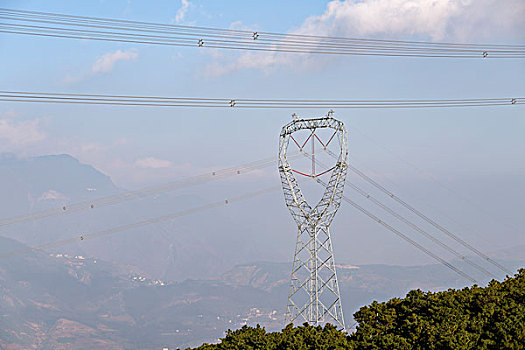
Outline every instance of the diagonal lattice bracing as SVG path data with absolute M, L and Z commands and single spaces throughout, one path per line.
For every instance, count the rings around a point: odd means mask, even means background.
M 286 204 L 298 228 L 297 239 L 291 276 L 290 288 L 286 316 L 286 322 L 299 323 L 306 322 L 313 325 L 318 325 L 330 322 L 344 329 L 345 328 L 332 244 L 329 227 L 339 207 L 341 202 L 348 165 L 347 161 L 348 153 L 346 133 L 343 123 L 333 118 L 330 113 L 326 117 L 310 119 L 296 119 L 283 127 L 280 137 L 279 154 L 279 170 Z M 325 191 L 320 200 L 313 208 L 306 201 L 294 173 L 310 177 L 316 179 L 320 174 L 316 174 L 313 167 L 311 176 L 292 169 L 287 159 L 287 150 L 289 145 L 297 146 L 300 152 L 304 152 L 305 144 L 317 141 L 325 148 L 331 142 L 338 142 L 340 151 L 335 166 L 330 169 L 330 178 L 325 187 Z M 316 133 L 316 129 L 329 128 L 334 131 L 330 139 L 323 142 Z M 294 132 L 305 129 L 311 132 L 304 143 L 300 143 L 292 136 Z

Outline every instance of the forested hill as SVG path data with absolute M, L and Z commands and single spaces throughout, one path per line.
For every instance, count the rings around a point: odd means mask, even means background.
M 370 305 L 362 307 L 354 316 L 359 325 L 355 333 L 347 335 L 330 325 L 315 327 L 306 325 L 294 328 L 290 325 L 280 332 L 268 333 L 261 327 L 244 327 L 235 331 L 228 331 L 218 344 L 205 344 L 196 349 L 202 350 L 229 349 L 327 349 L 482 349 L 525 349 L 525 269 L 521 269 L 514 277 L 509 277 L 504 282 L 493 281 L 486 287 L 475 286 L 458 290 L 450 290 L 436 293 L 413 290 L 403 299 L 395 298 L 383 303 L 374 302 Z

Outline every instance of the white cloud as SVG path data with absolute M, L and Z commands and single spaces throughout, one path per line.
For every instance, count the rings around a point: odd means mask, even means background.
M 171 162 L 167 160 L 159 159 L 152 157 L 147 157 L 145 158 L 137 159 L 134 164 L 138 167 L 141 168 L 150 168 L 155 169 L 166 168 L 170 168 L 173 166 L 172 162 Z
M 289 34 L 296 34 L 324 36 L 363 37 L 390 39 L 403 39 L 462 42 L 476 42 L 491 41 L 508 42 L 514 40 L 522 41 L 525 37 L 525 1 L 521 0 L 364 0 L 333 0 L 328 3 L 323 14 L 312 16 L 304 20 L 301 26 Z M 266 70 L 281 66 L 297 69 L 313 67 L 312 63 L 318 65 L 321 60 L 330 61 L 325 57 L 297 54 L 290 54 L 271 52 L 248 52 L 240 55 L 231 63 L 232 55 L 228 55 L 229 61 L 217 58 L 204 69 L 205 74 L 214 76 L 226 74 L 238 70 L 256 68 Z
M 125 61 L 134 60 L 138 57 L 138 53 L 134 49 L 130 49 L 132 50 L 124 51 L 118 50 L 114 52 L 105 54 L 97 59 L 93 65 L 91 71 L 96 74 L 99 73 L 106 73 L 110 71 L 114 68 L 115 63 L 119 61 Z
M 91 66 L 91 69 L 77 69 L 76 71 L 68 73 L 61 79 L 61 83 L 67 85 L 71 85 L 93 77 L 97 75 L 110 72 L 118 61 L 129 61 L 136 60 L 138 56 L 137 49 L 129 49 L 131 50 L 123 51 L 119 50 L 105 54 L 97 58 Z
M 38 199 L 38 201 L 51 200 L 57 200 L 55 199 L 62 200 L 66 200 L 69 198 L 68 197 L 61 193 L 57 191 L 53 190 L 48 190 L 48 191 L 43 193 Z
M 188 0 L 181 0 L 181 6 L 177 12 L 176 14 L 175 21 L 177 23 L 179 23 L 183 21 L 188 10 L 191 5 L 191 2 Z
M 506 35 L 513 33 L 518 34 L 519 27 L 524 28 L 525 2 L 521 0 L 369 0 L 360 1 L 348 0 L 342 1 L 336 0 L 328 3 L 324 13 L 319 16 L 313 16 L 306 19 L 296 33 L 335 36 L 342 35 L 377 36 L 394 38 L 405 37 L 419 37 L 436 41 L 441 40 L 455 40 L 506 39 Z
M 6 118 L 0 119 L 0 151 L 5 152 L 10 152 L 26 146 L 33 145 L 45 139 L 46 135 L 40 128 L 40 119 L 15 122 Z

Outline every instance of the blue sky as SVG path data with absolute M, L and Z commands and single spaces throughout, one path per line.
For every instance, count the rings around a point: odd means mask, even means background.
M 0 84 L 2 90 L 241 98 L 387 99 L 392 98 L 472 98 L 525 96 L 525 60 L 467 60 L 354 57 L 316 57 L 304 59 L 284 54 L 274 56 L 237 53 L 191 48 L 164 47 L 59 39 L 48 39 L 0 34 Z M 525 121 L 523 107 L 509 106 L 501 108 L 416 110 L 336 110 L 336 117 L 344 121 L 349 131 L 350 160 L 437 215 L 447 214 L 470 228 L 472 237 L 480 232 L 487 240 L 487 247 L 525 244 L 522 230 L 502 229 L 498 238 L 493 238 L 501 220 L 520 228 L 524 223 L 519 210 L 524 195 Z M 302 116 L 318 116 L 328 112 L 320 110 L 230 110 L 174 109 L 4 103 L 0 104 L 0 151 L 25 156 L 59 153 L 68 153 L 106 173 L 120 186 L 132 188 L 276 155 L 279 131 L 294 112 Z M 153 1 L 2 1 L 2 7 L 154 22 L 268 31 L 406 39 L 468 42 L 525 43 L 525 4 L 520 0 L 496 1 L 365 0 L 361 1 Z M 381 230 L 361 222 L 359 230 Z

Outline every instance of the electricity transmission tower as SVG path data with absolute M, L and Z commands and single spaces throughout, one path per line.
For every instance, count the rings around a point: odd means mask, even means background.
M 291 276 L 291 281 L 286 314 L 286 322 L 306 322 L 312 325 L 318 325 L 330 322 L 341 328 L 345 328 L 335 264 L 329 227 L 341 203 L 348 166 L 347 160 L 348 152 L 346 131 L 343 123 L 333 118 L 331 110 L 326 117 L 310 119 L 299 119 L 294 114 L 294 120 L 283 127 L 280 135 L 279 156 L 279 170 L 286 204 L 298 227 L 297 239 Z M 302 191 L 299 187 L 295 174 L 306 176 L 317 181 L 317 177 L 331 172 L 330 179 L 326 185 L 324 193 L 315 207 L 311 207 L 306 201 Z M 312 174 L 306 174 L 291 167 L 287 159 L 287 150 L 291 140 L 302 153 L 309 140 L 311 144 Z M 316 173 L 315 166 L 315 143 L 320 144 L 325 150 L 331 142 L 338 143 L 339 155 L 335 165 L 331 168 L 320 173 Z M 310 134 L 303 145 L 299 144 L 292 134 L 300 130 L 307 130 Z M 316 133 L 317 129 L 332 128 L 333 133 L 329 140 L 322 141 Z

